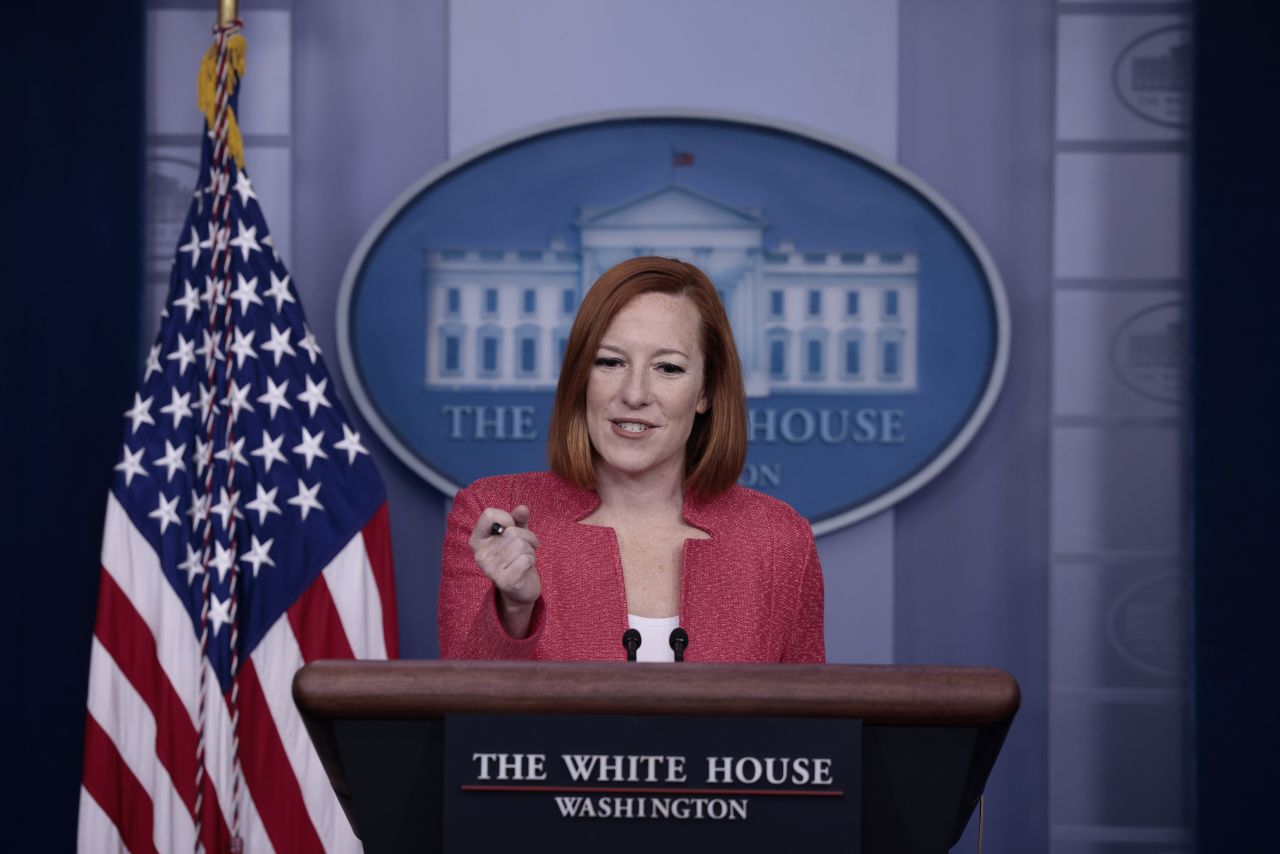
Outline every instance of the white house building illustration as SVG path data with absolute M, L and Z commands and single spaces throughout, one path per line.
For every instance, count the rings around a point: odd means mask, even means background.
M 758 209 L 732 207 L 678 185 L 668 185 L 641 197 L 607 208 L 583 208 L 575 224 L 580 236 L 579 251 L 554 241 L 545 249 L 437 248 L 426 252 L 426 384 L 430 388 L 547 390 L 558 380 L 560 360 L 581 295 L 606 268 L 638 254 L 683 258 L 703 269 L 717 286 L 735 331 L 749 396 L 760 397 L 775 393 L 912 392 L 917 385 L 918 256 L 911 252 L 799 251 L 791 241 L 764 247 L 765 219 Z

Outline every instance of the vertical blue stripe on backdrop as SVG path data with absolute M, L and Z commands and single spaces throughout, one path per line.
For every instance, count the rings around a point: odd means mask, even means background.
M 16 505 L 3 514 L 10 526 L 5 577 L 20 587 L 6 610 L 18 616 L 17 641 L 8 647 L 17 661 L 22 688 L 5 693 L 16 702 L 18 721 L 6 729 L 12 747 L 5 776 L 21 793 L 20 800 L 6 799 L 20 818 L 17 830 L 6 826 L 3 837 L 6 850 L 71 851 L 75 844 L 88 669 L 105 498 L 119 451 L 119 423 L 143 363 L 139 326 L 142 283 L 145 16 L 140 1 L 87 4 L 22 3 L 10 23 L 10 67 L 6 69 L 9 151 L 5 176 L 17 183 L 17 193 L 4 193 L 4 286 L 8 303 L 5 320 L 3 445 L 20 475 L 5 491 Z

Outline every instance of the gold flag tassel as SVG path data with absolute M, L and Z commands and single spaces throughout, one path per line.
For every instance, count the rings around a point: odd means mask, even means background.
M 216 41 L 205 54 L 201 62 L 198 77 L 198 106 L 203 114 L 210 129 L 214 128 L 216 120 L 218 51 Z M 230 89 L 233 93 L 245 71 L 246 45 L 243 35 L 236 33 L 228 38 L 226 45 Z M 240 170 L 244 168 L 243 140 L 234 111 L 227 107 L 227 146 Z

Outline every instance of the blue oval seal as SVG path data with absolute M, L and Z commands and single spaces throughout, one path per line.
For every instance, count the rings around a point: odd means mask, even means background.
M 605 269 L 630 256 L 652 254 L 682 258 L 703 268 L 716 284 L 733 323 L 748 392 L 750 447 L 741 482 L 791 503 L 823 534 L 877 513 L 921 488 L 964 450 L 994 405 L 1006 372 L 1010 335 L 1007 300 L 993 262 L 973 231 L 939 195 L 906 170 L 841 140 L 763 118 L 665 111 L 588 116 L 531 129 L 449 160 L 407 189 L 370 228 L 348 264 L 338 304 L 339 358 L 354 401 L 380 437 L 409 468 L 447 494 L 481 476 L 545 468 L 545 435 L 565 340 L 583 293 Z

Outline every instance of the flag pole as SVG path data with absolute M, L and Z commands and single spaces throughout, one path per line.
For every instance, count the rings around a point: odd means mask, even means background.
M 222 27 L 228 25 L 238 17 L 238 0 L 218 0 L 218 26 Z

